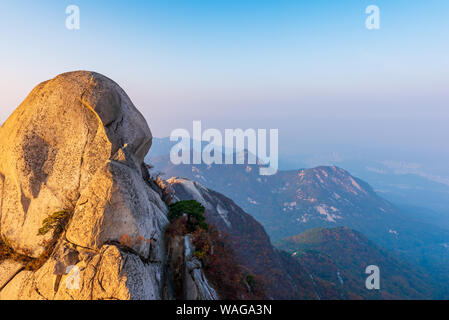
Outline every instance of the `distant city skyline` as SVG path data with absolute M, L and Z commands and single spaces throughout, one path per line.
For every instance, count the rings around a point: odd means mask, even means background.
M 0 5 L 0 65 L 1 69 L 0 124 L 8 117 L 36 84 L 64 72 L 75 70 L 90 70 L 104 74 L 122 86 L 146 118 L 155 136 L 166 137 L 175 128 L 190 128 L 194 120 L 201 120 L 206 128 L 232 128 L 279 129 L 281 151 L 294 152 L 305 146 L 357 145 L 409 150 L 448 155 L 449 89 L 449 2 L 444 0 L 418 1 L 199 1 L 46 1 L 2 1 Z M 373 4 L 380 8 L 381 30 L 367 30 L 365 8 Z M 80 30 L 67 30 L 65 8 L 70 5 L 78 5 L 81 16 Z

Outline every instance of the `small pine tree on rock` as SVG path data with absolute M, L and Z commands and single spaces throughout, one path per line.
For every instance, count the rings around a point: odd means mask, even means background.
M 187 216 L 187 224 L 190 231 L 193 232 L 196 228 L 198 226 L 203 229 L 207 231 L 209 227 L 205 221 L 206 220 L 204 215 L 205 209 L 203 205 L 197 201 L 193 200 L 187 200 L 185 201 L 180 201 L 176 203 L 169 205 L 169 220 L 173 221 L 185 215 Z

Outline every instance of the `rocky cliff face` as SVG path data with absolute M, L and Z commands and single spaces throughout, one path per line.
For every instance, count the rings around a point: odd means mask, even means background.
M 189 234 L 184 236 L 169 237 L 167 247 L 167 267 L 165 271 L 165 279 L 163 299 L 206 300 L 219 300 L 217 292 L 209 283 L 204 273 L 201 262 L 198 258 L 194 256 L 194 248 Z
M 233 250 L 237 261 L 247 274 L 255 276 L 262 282 L 267 299 L 317 299 L 314 285 L 305 269 L 289 257 L 285 257 L 281 252 L 273 247 L 264 229 L 255 219 L 245 212 L 230 199 L 219 193 L 209 189 L 196 182 L 181 178 L 172 178 L 166 181 L 173 193 L 174 201 L 183 200 L 195 200 L 201 203 L 205 208 L 205 214 L 207 222 L 215 226 L 221 233 L 229 236 L 230 246 Z
M 0 130 L 0 229 L 3 258 L 0 262 L 0 299 L 162 299 L 165 252 L 163 231 L 167 223 L 167 208 L 156 189 L 143 178 L 147 173 L 142 165 L 144 157 L 151 146 L 152 134 L 145 120 L 122 89 L 111 80 L 99 74 L 90 72 L 74 72 L 61 75 L 36 87 L 4 124 Z M 201 298 L 190 294 L 191 299 Z

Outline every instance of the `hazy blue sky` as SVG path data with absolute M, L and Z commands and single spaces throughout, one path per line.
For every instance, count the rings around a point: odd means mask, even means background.
M 6 118 L 36 84 L 65 71 L 85 69 L 103 73 L 119 83 L 146 117 L 155 136 L 166 136 L 175 128 L 191 128 L 192 120 L 203 120 L 203 127 L 226 128 L 280 128 L 281 147 L 291 149 L 308 144 L 330 145 L 335 144 L 384 146 L 449 153 L 449 89 L 449 0 L 299 1 L 233 1 L 164 0 L 156 1 L 17 1 L 1 0 L 0 5 L 0 123 Z M 79 5 L 81 12 L 81 30 L 71 32 L 65 28 L 65 8 L 71 4 Z M 381 12 L 381 30 L 371 31 L 365 28 L 365 9 L 370 4 L 379 5 Z

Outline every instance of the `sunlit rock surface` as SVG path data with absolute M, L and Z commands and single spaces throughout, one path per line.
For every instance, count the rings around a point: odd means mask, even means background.
M 55 244 L 50 256 L 36 271 L 23 270 L 19 262 L 3 261 L 0 265 L 0 299 L 161 299 L 164 256 L 163 231 L 167 222 L 167 207 L 158 194 L 143 178 L 142 162 L 152 143 L 152 134 L 145 120 L 126 94 L 115 82 L 99 74 L 91 72 L 73 72 L 64 74 L 38 85 L 3 125 L 0 130 L 0 233 L 3 242 L 8 244 L 15 252 L 26 257 L 38 258 L 48 251 L 49 244 Z M 40 232 L 45 219 L 64 209 L 69 217 L 61 232 Z

